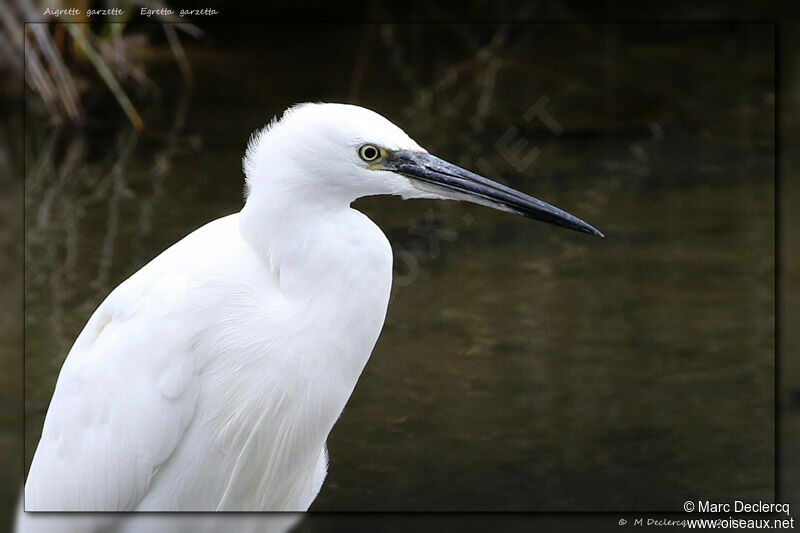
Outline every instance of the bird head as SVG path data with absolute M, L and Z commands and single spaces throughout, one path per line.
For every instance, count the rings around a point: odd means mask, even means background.
M 272 195 L 290 192 L 312 204 L 349 203 L 360 197 L 378 195 L 396 195 L 406 198 L 430 198 L 468 201 L 596 236 L 603 236 L 600 232 L 585 222 L 556 207 L 464 169 L 430 154 L 397 126 L 379 114 L 361 107 L 347 104 L 317 103 L 297 105 L 288 109 L 279 120 L 275 120 L 251 137 L 243 163 L 247 181 L 248 194 L 263 190 Z

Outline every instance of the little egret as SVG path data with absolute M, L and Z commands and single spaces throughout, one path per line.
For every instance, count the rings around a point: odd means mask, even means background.
M 212 221 L 180 240 L 115 288 L 90 317 L 63 364 L 25 487 L 27 511 L 217 511 L 306 510 L 318 494 L 327 472 L 326 439 L 350 396 L 382 329 L 392 281 L 392 248 L 380 228 L 349 204 L 358 198 L 373 195 L 465 200 L 598 236 L 600 231 L 562 210 L 432 156 L 394 124 L 375 112 L 349 104 L 298 104 L 251 137 L 243 162 L 248 197 L 241 212 Z

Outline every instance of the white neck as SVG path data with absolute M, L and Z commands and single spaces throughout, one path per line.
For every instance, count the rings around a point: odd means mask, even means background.
M 245 240 L 267 264 L 270 271 L 278 277 L 282 291 L 294 292 L 312 290 L 311 285 L 323 281 L 317 277 L 320 265 L 318 261 L 335 262 L 336 257 L 320 257 L 326 250 L 326 239 L 335 238 L 335 224 L 350 211 L 349 201 L 329 195 L 307 195 L 286 186 L 274 191 L 252 191 L 240 215 L 240 231 Z M 335 265 L 325 265 L 329 268 Z
M 300 310 L 303 322 L 315 325 L 307 331 L 318 338 L 330 370 L 341 377 L 348 385 L 340 390 L 345 394 L 339 399 L 342 408 L 366 362 L 382 327 L 391 287 L 392 254 L 390 245 L 380 229 L 365 216 L 344 202 L 315 205 L 311 203 L 275 201 L 272 197 L 251 195 L 240 215 L 240 231 L 245 240 L 263 260 L 277 280 L 281 294 Z

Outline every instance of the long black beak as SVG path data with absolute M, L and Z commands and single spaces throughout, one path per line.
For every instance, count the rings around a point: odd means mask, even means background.
M 556 207 L 459 167 L 429 154 L 422 152 L 399 151 L 390 154 L 382 168 L 395 172 L 418 181 L 421 188 L 454 198 L 484 205 L 555 225 L 601 237 L 602 233 L 584 221 Z

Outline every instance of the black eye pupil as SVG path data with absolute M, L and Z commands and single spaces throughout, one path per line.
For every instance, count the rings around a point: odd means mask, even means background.
M 369 160 L 373 159 L 377 157 L 377 150 L 373 147 L 366 147 L 363 151 L 364 158 Z

